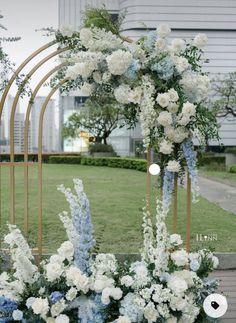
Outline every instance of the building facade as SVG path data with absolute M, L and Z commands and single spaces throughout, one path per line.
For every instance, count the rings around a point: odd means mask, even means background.
M 120 10 L 126 10 L 127 13 L 122 26 L 123 34 L 135 39 L 147 33 L 148 30 L 154 30 L 158 23 L 165 22 L 169 24 L 172 30 L 171 37 L 175 38 L 179 37 L 189 39 L 198 33 L 206 33 L 209 40 L 208 44 L 205 49 L 205 58 L 209 63 L 203 62 L 204 71 L 209 73 L 210 77 L 214 78 L 219 74 L 222 76 L 230 72 L 236 71 L 236 0 L 230 0 L 148 0 L 144 1 L 138 0 L 59 0 L 59 27 L 66 25 L 71 25 L 74 29 L 79 29 L 81 24 L 81 16 L 87 5 L 96 7 L 105 4 L 108 10 L 113 14 L 118 14 Z M 110 141 L 120 155 L 133 155 L 138 145 L 142 138 L 139 127 L 134 130 L 118 129 L 111 136 Z M 225 146 L 236 146 L 236 118 L 221 118 L 219 121 L 221 125 L 220 131 L 221 143 Z M 210 145 L 217 147 L 220 143 L 211 141 Z M 62 111 L 67 108 L 62 105 Z

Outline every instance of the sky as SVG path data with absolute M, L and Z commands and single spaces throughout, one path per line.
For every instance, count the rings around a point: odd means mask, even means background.
M 50 37 L 43 36 L 43 32 L 35 32 L 36 29 L 40 29 L 44 27 L 53 27 L 57 29 L 58 25 L 58 0 L 0 0 L 0 12 L 5 18 L 0 19 L 0 23 L 6 27 L 7 31 L 0 29 L 0 33 L 1 37 L 14 36 L 20 36 L 21 40 L 11 43 L 3 43 L 4 50 L 9 54 L 11 61 L 15 62 L 17 66 L 33 52 L 43 45 L 50 41 Z M 56 63 L 54 58 L 38 71 L 31 85 L 36 85 L 39 80 L 44 76 L 47 71 L 53 67 Z M 45 95 L 48 93 L 48 89 L 44 88 L 39 93 L 39 95 Z M 44 55 L 40 56 L 41 58 L 49 53 L 47 50 Z M 33 66 L 33 62 L 29 66 L 29 68 Z M 35 58 L 34 64 L 38 62 Z M 24 70 L 26 73 L 28 70 Z M 10 92 L 13 94 L 13 90 Z

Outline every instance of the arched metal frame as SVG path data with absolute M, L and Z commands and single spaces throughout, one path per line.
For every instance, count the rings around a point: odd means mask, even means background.
M 66 63 L 61 63 L 48 72 L 38 83 L 33 91 L 26 110 L 24 126 L 24 162 L 15 162 L 14 137 L 14 124 L 16 108 L 21 94 L 20 88 L 15 95 L 11 110 L 10 121 L 10 162 L 0 162 L 0 227 L 1 225 L 1 166 L 9 166 L 10 170 L 10 223 L 15 224 L 15 166 L 24 166 L 24 232 L 26 237 L 28 235 L 29 221 L 29 166 L 33 165 L 38 167 L 38 228 L 36 253 L 37 253 L 39 260 L 43 252 L 42 233 L 42 206 L 43 196 L 42 192 L 43 182 L 42 161 L 43 133 L 43 126 L 44 116 L 48 103 L 55 92 L 65 83 L 70 79 L 68 77 L 63 80 L 49 92 L 41 108 L 39 119 L 38 148 L 38 159 L 37 163 L 28 162 L 28 137 L 30 122 L 30 115 L 34 99 L 40 89 L 50 76 L 51 76 L 57 71 L 66 66 Z M 30 61 L 45 50 L 56 44 L 56 41 L 52 41 L 43 46 L 33 53 L 19 66 L 14 74 L 9 81 L 2 95 L 0 103 L 0 121 L 2 114 L 4 104 L 10 89 L 19 74 Z M 188 252 L 190 250 L 191 204 L 191 182 L 188 172 L 187 175 L 187 199 L 186 222 L 186 248 Z M 151 149 L 148 147 L 147 154 L 147 163 L 146 192 L 147 210 L 151 216 L 151 176 L 149 172 L 149 167 L 151 163 Z M 29 80 L 38 69 L 50 59 L 70 49 L 66 47 L 54 51 L 38 62 L 25 77 L 24 84 Z M 174 181 L 173 208 L 173 231 L 175 234 L 177 230 L 178 214 L 178 180 L 176 175 Z M 163 194 L 162 189 L 162 178 L 161 181 L 161 199 Z
M 29 152 L 28 151 L 28 138 L 30 122 L 30 115 L 34 100 L 37 94 L 40 89 L 50 76 L 68 64 L 65 63 L 61 63 L 48 72 L 39 82 L 33 91 L 28 103 L 25 116 L 24 125 L 24 162 L 15 162 L 14 137 L 14 125 L 16 108 L 22 91 L 19 88 L 14 98 L 10 115 L 10 162 L 0 162 L 0 227 L 1 225 L 1 166 L 9 166 L 10 170 L 10 214 L 9 219 L 11 224 L 15 224 L 15 166 L 24 166 L 24 232 L 26 237 L 28 234 L 29 210 L 29 175 L 28 170 L 29 166 L 38 166 L 38 192 L 38 226 L 37 245 L 36 252 L 40 258 L 42 254 L 42 164 L 42 153 L 43 125 L 43 117 L 49 102 L 52 96 L 59 88 L 63 84 L 69 79 L 67 78 L 62 81 L 50 91 L 43 104 L 42 109 L 40 112 L 39 129 L 39 135 L 41 140 L 38 139 L 39 146 L 38 151 L 38 163 L 33 163 L 28 161 Z M 2 95 L 0 103 L 0 120 L 2 115 L 3 110 L 6 99 L 11 87 L 19 74 L 30 61 L 45 50 L 57 43 L 55 40 L 43 46 L 33 53 L 19 66 L 14 74 L 9 81 Z M 26 84 L 31 78 L 36 71 L 48 61 L 61 53 L 69 50 L 69 47 L 65 47 L 56 50 L 49 54 L 38 62 L 28 73 L 23 80 L 23 84 Z

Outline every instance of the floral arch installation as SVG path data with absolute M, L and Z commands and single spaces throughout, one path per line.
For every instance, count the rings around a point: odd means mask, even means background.
M 15 224 L 16 220 L 15 211 L 16 202 L 15 191 L 16 184 L 15 177 L 15 171 L 16 167 L 24 167 L 24 218 L 23 223 L 25 236 L 28 237 L 29 225 L 29 167 L 37 167 L 38 169 L 37 189 L 38 193 L 37 202 L 37 219 L 38 225 L 37 242 L 37 246 L 34 250 L 35 254 L 40 258 L 43 252 L 42 229 L 43 182 L 42 169 L 43 139 L 43 131 L 44 115 L 48 104 L 52 96 L 60 87 L 62 85 L 68 81 L 68 77 L 62 80 L 50 90 L 43 103 L 41 109 L 38 122 L 39 127 L 38 134 L 38 158 L 37 162 L 33 162 L 29 161 L 29 137 L 30 115 L 35 97 L 40 89 L 51 76 L 67 65 L 66 63 L 61 63 L 49 71 L 38 83 L 31 93 L 25 113 L 24 126 L 24 158 L 23 162 L 15 161 L 14 127 L 15 116 L 17 105 L 21 95 L 21 91 L 20 87 L 15 95 L 11 108 L 9 124 L 10 134 L 10 157 L 9 161 L 0 161 L 0 173 L 2 167 L 9 167 L 9 173 L 10 209 L 9 220 L 10 224 Z M 8 82 L 2 95 L 0 103 L 0 118 L 1 118 L 5 102 L 8 94 L 17 77 L 26 66 L 28 63 L 46 50 L 57 44 L 57 41 L 51 41 L 34 52 L 19 66 Z M 32 77 L 36 71 L 48 61 L 62 53 L 68 51 L 70 47 L 63 47 L 55 50 L 43 58 L 31 68 L 23 80 L 23 84 L 26 84 Z M 2 194 L 2 190 L 0 190 L 0 225 L 2 222 L 2 209 L 1 204 Z M 0 177 L 0 188 L 2 184 L 1 177 Z
M 35 254 L 40 258 L 43 252 L 42 226 L 43 220 L 42 208 L 43 202 L 43 182 L 42 165 L 43 143 L 43 128 L 44 116 L 48 103 L 55 92 L 70 79 L 66 77 L 53 87 L 46 97 L 41 109 L 39 119 L 38 146 L 38 158 L 37 162 L 32 162 L 28 160 L 29 154 L 29 137 L 30 115 L 32 108 L 33 102 L 39 90 L 51 76 L 67 65 L 67 63 L 63 62 L 52 69 L 40 80 L 32 92 L 27 107 L 25 114 L 24 127 L 24 162 L 15 162 L 14 133 L 14 124 L 16 108 L 21 94 L 20 88 L 15 95 L 11 109 L 10 118 L 10 162 L 0 161 L 0 172 L 2 167 L 8 167 L 10 176 L 9 188 L 10 190 L 10 207 L 9 222 L 14 225 L 16 220 L 15 213 L 15 207 L 16 203 L 15 194 L 15 168 L 20 166 L 24 168 L 24 219 L 23 223 L 25 236 L 27 237 L 29 229 L 29 167 L 37 167 L 38 171 L 37 188 L 38 192 L 37 205 L 38 227 L 37 242 L 37 246 L 34 250 Z M 28 63 L 40 54 L 57 43 L 56 40 L 44 45 L 30 55 L 17 69 L 10 79 L 2 95 L 0 103 L 0 118 L 1 118 L 5 101 L 10 90 L 20 72 L 26 67 Z M 191 216 L 191 180 L 187 171 L 187 198 L 186 221 L 186 249 L 190 251 Z M 38 62 L 28 73 L 23 81 L 25 85 L 39 68 L 52 58 L 71 49 L 67 46 L 56 50 L 49 54 Z M 151 175 L 149 171 L 149 167 L 151 163 L 151 150 L 149 147 L 146 154 L 147 159 L 146 194 L 146 205 L 147 209 L 151 214 Z M 173 203 L 173 213 L 172 230 L 174 234 L 177 230 L 178 210 L 178 179 L 176 175 L 174 180 Z M 0 190 L 0 224 L 1 222 L 1 192 Z M 161 196 L 163 188 L 163 183 L 161 183 Z

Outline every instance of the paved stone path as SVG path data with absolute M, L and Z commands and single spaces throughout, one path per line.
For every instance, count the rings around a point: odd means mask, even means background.
M 236 270 L 218 270 L 214 272 L 209 276 L 214 277 L 215 277 L 220 280 L 220 284 L 219 288 L 218 293 L 223 294 L 226 296 L 228 304 L 228 309 L 226 313 L 222 318 L 220 322 L 225 323 L 236 323 Z
M 236 214 L 236 188 L 235 186 L 231 186 L 220 182 L 200 176 L 199 177 L 200 194 L 209 201 L 217 204 L 222 208 L 235 214 Z

